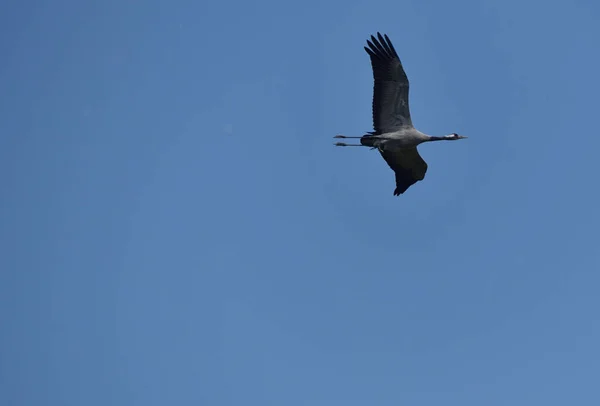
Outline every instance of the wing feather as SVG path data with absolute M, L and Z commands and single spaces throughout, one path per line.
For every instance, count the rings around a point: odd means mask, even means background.
M 377 33 L 378 39 L 371 35 L 371 40 L 367 40 L 368 47 L 364 48 L 369 55 L 373 71 L 374 89 L 372 106 L 373 114 L 373 126 L 377 134 L 386 133 L 395 131 L 403 127 L 413 127 L 409 109 L 409 81 L 396 51 L 388 36 Z
M 395 172 L 396 186 L 394 193 L 395 196 L 402 194 L 410 187 L 417 182 L 423 180 L 427 171 L 428 165 L 421 157 L 416 147 L 405 149 L 387 150 L 379 151 L 390 168 Z

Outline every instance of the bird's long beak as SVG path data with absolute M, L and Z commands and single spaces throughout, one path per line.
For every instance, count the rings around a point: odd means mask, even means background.
M 465 136 L 459 135 L 460 136 L 457 138 L 461 139 L 465 139 L 469 137 Z

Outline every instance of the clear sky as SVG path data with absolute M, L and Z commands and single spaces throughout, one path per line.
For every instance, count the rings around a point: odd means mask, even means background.
M 10 406 L 200 405 L 205 406 L 600 405 L 600 298 L 598 122 L 600 3 L 590 0 L 391 1 L 148 1 L 4 0 L 0 8 L 0 404 Z M 442 135 L 455 132 L 469 136 L 468 140 L 424 145 L 419 150 L 429 164 L 427 178 L 394 198 L 394 175 L 375 150 L 333 147 L 333 134 L 359 135 L 371 130 L 372 75 L 364 40 L 379 30 L 391 36 L 411 81 L 411 108 L 414 124 L 427 134 Z

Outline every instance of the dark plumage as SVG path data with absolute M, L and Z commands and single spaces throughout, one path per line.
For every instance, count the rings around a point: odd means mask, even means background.
M 428 166 L 419 154 L 416 146 L 424 142 L 443 140 L 454 140 L 466 138 L 455 133 L 441 137 L 429 136 L 415 129 L 412 123 L 409 107 L 409 81 L 397 53 L 388 36 L 378 33 L 376 39 L 373 35 L 367 42 L 368 46 L 364 48 L 369 55 L 373 72 L 374 86 L 372 108 L 374 131 L 360 137 L 350 137 L 339 135 L 334 138 L 360 138 L 360 144 L 349 144 L 338 142 L 336 146 L 364 146 L 377 148 L 388 165 L 395 172 L 396 184 L 394 195 L 401 195 L 411 186 L 417 182 L 424 179 Z

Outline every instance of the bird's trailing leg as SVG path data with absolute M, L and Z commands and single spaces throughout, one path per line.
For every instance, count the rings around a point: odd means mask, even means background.
M 338 142 L 333 145 L 343 147 L 350 146 L 365 146 L 361 144 L 349 144 L 341 142 Z M 354 139 L 358 139 L 363 138 L 358 136 L 353 137 L 351 136 L 337 135 L 332 138 Z
M 332 138 L 352 139 L 361 139 L 365 137 L 366 136 L 351 136 L 337 135 Z M 358 144 L 347 144 L 342 142 L 338 142 L 333 145 L 340 146 L 357 146 L 370 147 L 370 145 Z M 378 137 L 376 136 L 371 136 L 367 138 L 374 139 L 378 139 Z M 373 147 L 370 149 L 376 149 L 379 147 Z

